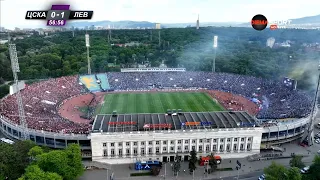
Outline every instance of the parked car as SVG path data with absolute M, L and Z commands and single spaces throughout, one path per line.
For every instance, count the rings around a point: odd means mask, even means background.
M 315 139 L 315 143 L 320 144 L 320 139 Z
M 310 168 L 310 166 L 307 166 L 301 169 L 300 170 L 301 173 L 304 174 L 308 173 L 308 172 Z
M 259 176 L 258 180 L 265 180 L 266 178 L 265 179 L 265 174 L 261 174 L 263 175 Z

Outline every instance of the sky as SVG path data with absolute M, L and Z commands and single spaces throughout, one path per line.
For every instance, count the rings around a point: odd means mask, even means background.
M 45 24 L 45 22 L 40 20 L 25 20 L 26 11 L 31 10 L 49 10 L 52 4 L 70 4 L 70 10 L 94 10 L 92 21 L 99 21 L 104 20 L 117 21 L 121 20 L 146 21 L 157 23 L 186 23 L 195 22 L 199 13 L 200 22 L 249 22 L 254 15 L 258 14 L 262 14 L 266 16 L 268 20 L 284 20 L 309 16 L 320 15 L 320 0 L 267 0 L 263 1 L 253 0 L 0 0 L 0 26 L 10 29 L 17 27 L 32 27 Z

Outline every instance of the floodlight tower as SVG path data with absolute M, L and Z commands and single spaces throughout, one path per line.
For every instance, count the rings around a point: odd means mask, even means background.
M 9 43 L 9 50 L 11 62 L 11 64 L 14 80 L 16 89 L 16 93 L 19 117 L 20 121 L 20 124 L 23 131 L 22 135 L 23 137 L 23 139 L 28 140 L 29 138 L 29 134 L 27 124 L 25 117 L 26 117 L 25 115 L 24 108 L 20 91 L 18 84 L 18 77 L 17 73 L 20 72 L 19 64 L 17 55 L 16 46 L 17 45 Z
M 87 54 L 88 68 L 88 74 L 91 74 L 90 60 L 89 53 L 89 49 L 90 45 L 89 40 L 89 34 L 86 34 L 85 37 L 87 50 Z
M 215 72 L 215 63 L 216 55 L 216 51 L 218 44 L 218 36 L 214 36 L 213 47 L 214 51 L 214 55 L 212 65 L 212 72 Z
M 319 92 L 320 78 L 320 62 L 319 60 L 318 70 L 319 74 L 318 75 L 318 80 L 317 84 L 316 91 L 313 102 L 312 107 L 310 118 L 307 131 L 305 129 L 305 132 L 301 141 L 302 142 L 306 140 L 307 141 L 309 146 L 312 146 L 314 142 L 314 121 L 317 111 L 318 97 Z

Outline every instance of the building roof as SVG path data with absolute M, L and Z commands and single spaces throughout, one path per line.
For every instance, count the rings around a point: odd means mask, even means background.
M 115 115 L 109 114 L 105 114 L 97 115 L 92 128 L 92 132 L 119 132 L 142 131 L 154 131 L 171 129 L 172 130 L 204 129 L 234 128 L 251 127 L 257 127 L 258 125 L 255 119 L 250 115 L 246 112 L 242 111 L 234 112 L 224 111 L 222 112 L 184 112 L 180 114 L 173 115 L 169 115 L 161 113 L 145 114 L 119 114 Z

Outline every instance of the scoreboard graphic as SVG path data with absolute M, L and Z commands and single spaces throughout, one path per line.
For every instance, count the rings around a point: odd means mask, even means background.
M 70 5 L 52 5 L 52 6 L 51 10 L 45 11 L 27 11 L 25 19 L 46 20 L 47 22 L 47 26 L 62 26 L 66 25 L 67 20 L 80 20 L 91 19 L 93 15 L 93 11 L 74 11 L 70 10 Z

